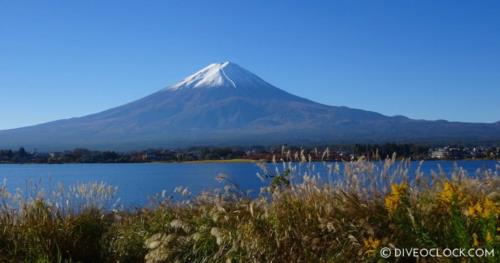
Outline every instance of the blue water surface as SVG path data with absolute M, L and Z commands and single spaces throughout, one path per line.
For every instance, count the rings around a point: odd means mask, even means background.
M 27 188 L 29 184 L 35 183 L 47 188 L 53 187 L 58 183 L 62 183 L 67 186 L 79 183 L 94 182 L 103 182 L 118 187 L 117 195 L 123 205 L 130 207 L 141 206 L 147 203 L 150 197 L 165 190 L 169 194 L 173 194 L 175 187 L 180 186 L 188 187 L 190 192 L 196 194 L 202 191 L 223 187 L 222 183 L 214 179 L 219 175 L 223 174 L 228 177 L 230 181 L 238 185 L 242 191 L 249 191 L 254 197 L 265 183 L 256 176 L 256 172 L 264 173 L 255 163 L 147 163 L 145 164 L 5 164 L 0 164 L 0 179 L 5 181 L 8 189 L 12 191 L 18 188 L 22 190 Z M 427 161 L 422 164 L 421 170 L 428 174 L 431 170 L 438 171 L 438 165 L 446 172 L 451 171 L 455 165 L 463 168 L 472 176 L 480 169 L 489 169 L 493 171 L 497 169 L 498 162 L 486 160 L 468 160 L 466 161 Z M 326 174 L 327 167 L 321 163 L 315 163 L 315 173 Z M 410 175 L 418 167 L 419 162 L 412 162 L 410 166 Z M 269 170 L 274 171 L 275 169 L 272 164 L 268 164 Z M 300 168 L 305 171 L 309 168 L 305 166 Z M 282 170 L 283 166 L 277 165 Z

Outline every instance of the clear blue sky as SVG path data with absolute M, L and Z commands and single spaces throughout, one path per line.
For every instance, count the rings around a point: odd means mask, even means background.
M 477 122 L 500 121 L 500 1 L 331 1 L 240 1 L 20 1 L 0 0 L 0 130 L 93 113 L 140 98 L 177 81 L 210 63 L 231 60 L 250 70 L 271 83 L 292 93 L 326 104 L 341 105 L 375 111 L 389 115 L 404 115 L 414 118 L 455 120 Z

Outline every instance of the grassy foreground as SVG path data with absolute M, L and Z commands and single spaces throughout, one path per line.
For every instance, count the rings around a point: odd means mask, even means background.
M 0 190 L 0 262 L 358 262 L 397 261 L 393 258 L 382 259 L 378 252 L 382 247 L 453 248 L 496 248 L 496 257 L 467 259 L 478 262 L 499 262 L 499 244 L 500 182 L 498 165 L 496 171 L 483 171 L 472 177 L 458 167 L 450 174 L 439 172 L 427 175 L 418 172 L 414 181 L 407 178 L 409 161 L 396 165 L 394 159 L 389 159 L 378 166 L 362 159 L 354 162 L 346 163 L 342 172 L 337 164 L 326 164 L 329 170 L 328 174 L 318 175 L 313 165 L 309 162 L 276 164 L 277 171 L 269 171 L 263 166 L 261 176 L 270 182 L 269 187 L 263 188 L 259 198 L 250 199 L 227 180 L 224 189 L 174 201 L 161 195 L 156 197 L 153 205 L 138 210 L 108 209 L 113 203 L 116 188 L 99 183 L 79 185 L 67 188 L 61 187 L 50 192 L 34 187 L 31 194 L 9 193 L 4 185 Z M 178 195 L 190 195 L 187 189 L 177 188 Z M 304 177 L 301 183 L 290 183 L 294 176 Z M 329 184 L 320 184 L 317 180 L 326 180 Z M 401 258 L 399 262 L 408 262 L 409 258 Z M 433 262 L 431 257 L 420 262 Z M 441 257 L 439 262 L 448 262 Z

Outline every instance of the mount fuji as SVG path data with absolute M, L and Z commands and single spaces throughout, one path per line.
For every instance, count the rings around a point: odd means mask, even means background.
M 330 106 L 314 102 L 291 94 L 272 85 L 235 63 L 225 62 L 210 65 L 179 82 L 141 99 L 101 112 L 82 117 L 60 120 L 28 127 L 0 131 L 0 148 L 26 147 L 47 150 L 64 150 L 79 147 L 98 149 L 128 150 L 155 147 L 185 147 L 199 145 L 245 145 L 343 143 L 417 142 L 430 143 L 500 143 L 500 122 L 492 123 L 470 123 L 439 121 L 413 120 L 402 116 L 386 116 L 378 113 L 345 107 Z

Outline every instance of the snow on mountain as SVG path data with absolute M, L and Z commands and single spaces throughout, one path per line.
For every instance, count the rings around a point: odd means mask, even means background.
M 183 88 L 211 88 L 225 86 L 231 86 L 236 88 L 234 81 L 229 78 L 224 71 L 224 67 L 225 68 L 229 66 L 230 62 L 225 62 L 219 64 L 215 63 L 208 66 L 199 71 L 192 75 L 186 78 L 182 81 L 168 88 L 168 89 L 175 90 Z
M 234 63 L 227 61 L 222 63 L 217 63 L 211 64 L 197 72 L 189 76 L 180 82 L 167 88 L 169 90 L 177 90 L 187 88 L 218 88 L 222 87 L 243 88 L 259 87 L 261 85 L 269 86 L 270 85 L 257 76 Z

